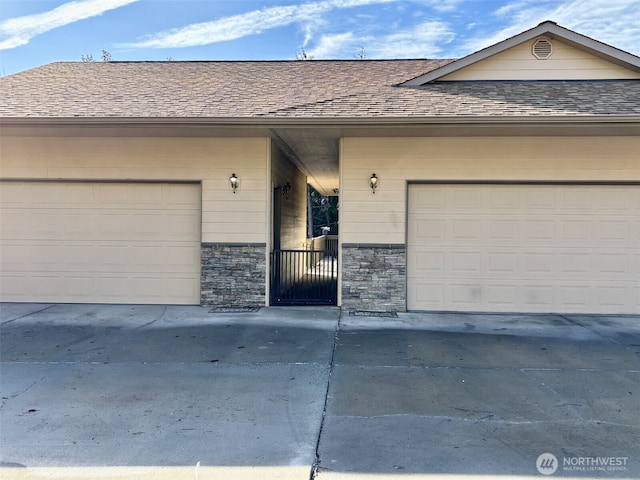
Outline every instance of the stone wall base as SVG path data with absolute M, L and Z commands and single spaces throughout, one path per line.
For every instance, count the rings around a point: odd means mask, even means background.
M 402 244 L 342 244 L 342 310 L 388 311 L 397 312 L 406 311 L 406 246 Z
M 201 306 L 235 307 L 264 306 L 266 290 L 265 286 L 266 278 L 266 244 L 259 244 L 203 243 L 201 247 Z

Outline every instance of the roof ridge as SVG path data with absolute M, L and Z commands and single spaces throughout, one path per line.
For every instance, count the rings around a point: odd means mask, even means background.
M 247 59 L 229 60 L 113 60 L 105 62 L 100 61 L 86 62 L 73 60 L 69 61 L 64 60 L 51 62 L 41 66 L 54 65 L 72 65 L 79 64 L 94 65 L 117 64 L 194 64 L 201 63 L 205 64 L 216 63 L 226 63 L 230 64 L 249 63 L 262 64 L 273 63 L 294 64 L 303 63 L 307 64 L 328 63 L 380 63 L 403 62 L 440 62 L 447 61 L 451 62 L 457 60 L 453 58 L 387 58 L 383 59 L 321 59 L 307 60 L 285 59 L 265 59 L 251 60 Z

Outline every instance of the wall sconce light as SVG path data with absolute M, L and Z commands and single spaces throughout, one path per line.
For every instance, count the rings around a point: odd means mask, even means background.
M 230 185 L 233 192 L 235 194 L 237 189 L 239 186 L 239 179 L 234 172 L 229 179 Z
M 288 181 L 282 188 L 282 195 L 286 198 L 288 199 L 289 198 L 289 194 L 292 188 L 291 184 Z
M 378 180 L 379 180 L 375 173 L 373 173 L 369 180 L 371 190 L 372 188 L 372 193 L 375 194 L 375 191 L 378 185 Z

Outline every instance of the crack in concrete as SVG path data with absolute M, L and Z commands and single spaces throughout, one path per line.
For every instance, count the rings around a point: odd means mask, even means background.
M 570 318 L 564 315 L 557 315 L 561 318 L 575 325 L 593 333 L 603 339 L 610 341 L 615 344 L 626 349 L 631 350 L 631 345 L 621 343 L 605 335 L 594 328 L 583 324 L 576 320 Z
M 320 451 L 320 444 L 326 418 L 332 374 L 335 366 L 335 359 L 339 338 L 342 315 L 341 311 L 336 325 L 333 344 L 329 364 L 329 368 L 327 380 L 327 386 L 325 392 L 324 402 L 321 421 L 316 441 L 315 452 L 315 459 L 311 467 L 310 480 L 316 479 L 321 470 L 327 470 L 321 466 Z
M 7 400 L 17 398 L 29 391 L 29 390 L 37 384 L 45 380 L 46 377 L 42 377 L 37 380 L 34 381 L 26 387 L 21 391 L 11 395 L 9 395 L 6 397 L 2 397 L 2 405 L 4 408 L 4 404 L 5 406 Z
M 163 310 L 160 315 L 156 318 L 144 324 L 133 329 L 134 330 L 138 330 L 147 327 L 160 320 L 164 317 L 167 311 L 167 307 L 168 306 L 164 305 Z
M 0 323 L 0 325 L 5 325 L 18 320 L 28 317 L 32 315 L 35 315 L 55 306 L 57 305 L 53 304 L 52 305 L 48 305 L 48 306 L 37 311 L 28 313 L 19 317 L 5 321 Z

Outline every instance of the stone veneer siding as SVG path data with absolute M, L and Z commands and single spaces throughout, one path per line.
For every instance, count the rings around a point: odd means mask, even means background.
M 265 286 L 266 278 L 266 244 L 205 243 L 201 245 L 201 306 L 235 307 L 264 306 L 266 290 Z
M 387 311 L 406 311 L 406 246 L 402 244 L 342 244 L 342 310 Z

